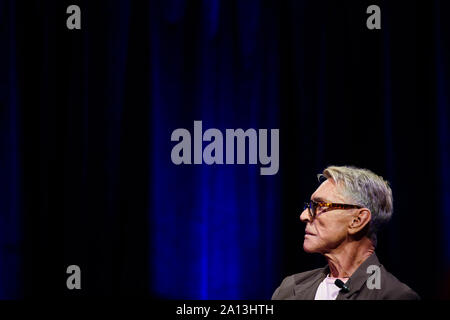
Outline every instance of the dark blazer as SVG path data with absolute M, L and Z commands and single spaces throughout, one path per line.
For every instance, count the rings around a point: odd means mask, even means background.
M 335 300 L 419 300 L 420 298 L 417 293 L 401 282 L 384 268 L 380 263 L 375 253 L 374 253 L 361 264 L 358 268 L 351 276 L 346 283 L 350 291 L 345 293 L 341 290 Z M 328 264 L 326 267 L 292 275 L 285 278 L 273 294 L 272 300 L 314 300 L 316 292 L 320 283 L 324 280 L 329 272 Z M 374 288 L 370 289 L 365 283 L 371 275 L 367 273 L 367 268 L 371 265 L 377 265 L 380 269 L 380 289 Z

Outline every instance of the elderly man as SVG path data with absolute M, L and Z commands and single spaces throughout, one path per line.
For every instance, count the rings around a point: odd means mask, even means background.
M 319 175 L 319 179 L 326 178 L 312 195 L 310 202 L 306 203 L 303 211 L 300 216 L 301 221 L 306 223 L 303 247 L 307 253 L 320 253 L 326 258 L 328 263 L 326 267 L 300 273 L 286 277 L 273 294 L 272 299 L 321 300 L 388 299 L 416 300 L 420 297 L 411 289 L 396 278 L 381 265 L 375 253 L 375 249 L 377 242 L 376 232 L 391 219 L 393 208 L 392 193 L 387 181 L 369 170 L 343 166 L 332 166 L 327 168 Z

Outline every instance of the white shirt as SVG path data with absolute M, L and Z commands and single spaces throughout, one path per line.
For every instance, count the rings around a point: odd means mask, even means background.
M 335 300 L 341 289 L 341 288 L 337 287 L 334 283 L 337 278 L 332 278 L 327 275 L 327 276 L 320 284 L 316 292 L 315 296 L 315 300 Z M 349 279 L 340 279 L 344 282 L 345 282 Z

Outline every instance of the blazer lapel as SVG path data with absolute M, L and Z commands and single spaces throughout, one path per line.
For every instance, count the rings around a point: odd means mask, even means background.
M 317 289 L 321 282 L 325 279 L 328 272 L 328 266 L 326 266 L 306 281 L 304 281 L 294 287 L 294 295 L 293 300 L 314 300 Z
M 346 284 L 349 288 L 349 292 L 344 293 L 340 292 L 335 300 L 343 300 L 350 299 L 352 295 L 360 291 L 365 284 L 369 276 L 367 272 L 367 268 L 371 265 L 375 265 L 380 266 L 380 263 L 375 253 L 373 253 L 370 257 L 366 259 L 350 277 Z

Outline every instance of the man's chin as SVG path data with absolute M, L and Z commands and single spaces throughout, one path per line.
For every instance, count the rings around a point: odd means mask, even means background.
M 306 253 L 312 253 L 317 252 L 316 248 L 313 246 L 305 242 L 303 244 L 303 248 Z

